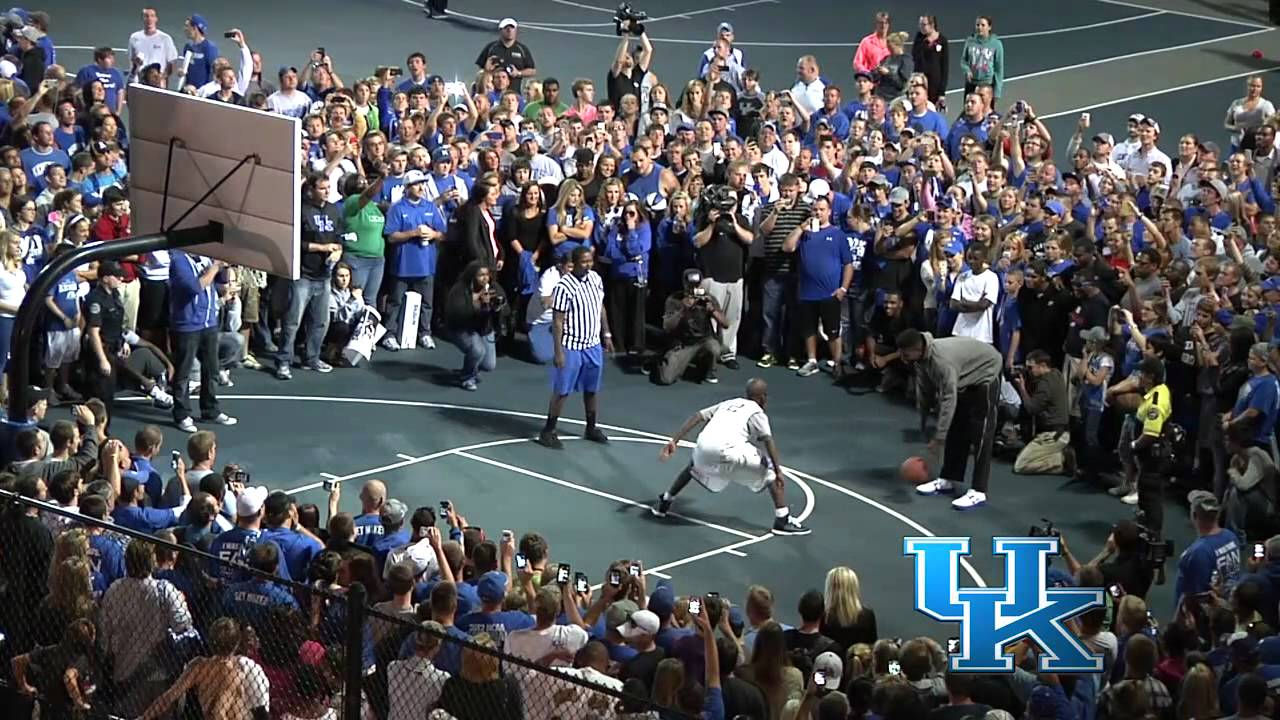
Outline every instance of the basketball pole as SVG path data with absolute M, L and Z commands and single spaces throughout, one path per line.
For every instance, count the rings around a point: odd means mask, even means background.
M 31 350 L 36 322 L 45 306 L 45 299 L 56 282 L 76 268 L 94 262 L 148 253 L 160 250 L 182 248 L 223 241 L 223 225 L 217 221 L 202 226 L 85 245 L 60 255 L 42 269 L 30 286 L 16 314 L 8 370 L 9 396 L 7 419 L 3 426 L 4 442 L 0 446 L 0 455 L 11 455 L 17 433 L 32 425 L 27 419 L 27 387 L 30 382 Z

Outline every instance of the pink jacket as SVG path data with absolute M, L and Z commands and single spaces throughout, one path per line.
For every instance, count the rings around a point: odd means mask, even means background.
M 855 72 L 872 72 L 890 52 L 885 39 L 873 33 L 864 37 L 860 42 L 853 58 L 852 65 Z

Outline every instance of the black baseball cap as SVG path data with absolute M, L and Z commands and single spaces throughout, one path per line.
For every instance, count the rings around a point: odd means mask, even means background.
M 112 276 L 122 279 L 125 275 L 123 268 L 118 262 L 111 260 L 106 260 L 99 263 L 98 270 L 98 274 L 99 278 Z
M 591 164 L 595 162 L 595 152 L 586 148 L 581 148 L 575 152 L 574 157 L 575 164 Z

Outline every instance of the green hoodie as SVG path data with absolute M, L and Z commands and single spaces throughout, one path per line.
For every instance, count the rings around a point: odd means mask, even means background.
M 962 54 L 962 68 L 965 72 L 966 82 L 970 84 L 988 84 L 992 86 L 994 98 L 1002 97 L 1002 88 L 1004 80 L 1003 44 L 996 35 L 992 34 L 983 40 L 974 35 L 969 36 L 965 42 Z

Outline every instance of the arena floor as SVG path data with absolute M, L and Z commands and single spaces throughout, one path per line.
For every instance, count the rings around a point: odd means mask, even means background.
M 996 466 L 988 508 L 960 515 L 944 499 L 918 498 L 895 475 L 902 458 L 922 452 L 914 410 L 873 394 L 845 393 L 818 377 L 801 379 L 781 368 L 763 373 L 772 384 L 770 411 L 784 464 L 791 468 L 790 503 L 816 532 L 805 538 L 776 538 L 768 533 L 769 501 L 735 487 L 714 498 L 693 487 L 675 505 L 682 517 L 657 522 L 644 508 L 680 468 L 657 460 L 658 445 L 695 409 L 740 392 L 755 367 L 722 372 L 720 385 L 655 388 L 644 378 L 610 367 L 600 417 L 615 441 L 607 446 L 572 441 L 559 453 L 533 444 L 547 401 L 546 370 L 504 357 L 475 394 L 454 388 L 449 378 L 461 355 L 443 342 L 439 350 L 379 354 L 371 367 L 320 376 L 302 371 L 286 384 L 261 373 L 239 372 L 223 407 L 242 421 L 220 432 L 220 462 L 238 462 L 252 472 L 254 482 L 295 492 L 302 501 L 323 504 L 322 478 L 344 479 L 343 510 L 355 510 L 359 481 L 378 477 L 411 508 L 448 499 L 493 537 L 503 529 L 538 529 L 550 539 L 554 558 L 598 576 L 616 556 L 640 557 L 652 575 L 672 578 L 679 593 L 718 591 L 739 602 L 746 584 L 763 583 L 775 591 L 783 616 L 792 616 L 800 593 L 821 585 L 826 568 L 842 563 L 859 570 L 866 602 L 878 611 L 882 636 L 948 632 L 909 608 L 912 563 L 900 554 L 903 535 L 973 536 L 975 553 L 967 582 L 1001 584 L 1001 573 L 986 548 L 992 535 L 1022 534 L 1044 516 L 1059 526 L 1083 560 L 1097 552 L 1112 524 L 1130 510 L 1092 488 L 1065 485 L 1064 479 L 1013 477 L 1006 463 Z M 1222 116 L 1246 75 L 1263 70 L 1273 80 L 1280 43 L 1263 22 L 1262 3 L 1222 5 L 1206 0 L 1175 0 L 1147 5 L 1119 0 L 1081 0 L 1054 8 L 987 0 L 894 3 L 895 25 L 913 31 L 917 14 L 932 11 L 953 43 L 953 87 L 959 83 L 958 52 L 975 14 L 993 14 L 1006 51 L 1006 101 L 1024 97 L 1049 124 L 1061 153 L 1081 111 L 1091 111 L 1094 128 L 1122 133 L 1127 115 L 1137 110 L 1160 119 L 1167 151 L 1185 131 L 1223 140 Z M 412 0 L 371 0 L 354 6 L 337 0 L 265 3 L 231 0 L 215 8 L 158 0 L 161 26 L 179 39 L 184 16 L 203 11 L 216 43 L 229 26 L 242 28 L 268 68 L 303 62 L 313 47 L 324 46 L 347 79 L 423 50 L 433 72 L 468 79 L 474 55 L 493 35 L 494 20 L 516 16 L 543 76 L 602 78 L 615 45 L 610 8 L 563 0 L 454 0 L 455 21 L 427 22 Z M 657 47 L 654 70 L 672 87 L 692 74 L 719 21 L 732 21 L 750 66 L 761 68 L 766 88 L 789 84 L 796 57 L 814 52 L 828 78 L 845 83 L 852 50 L 882 4 L 865 0 L 835 4 L 821 0 L 653 0 L 634 4 L 651 15 L 650 32 Z M 121 47 L 138 22 L 133 10 L 90 14 L 72 0 L 46 2 L 61 63 L 76 69 L 105 41 Z M 140 403 L 122 405 L 113 432 L 128 438 L 139 423 L 166 423 L 167 416 Z M 1175 509 L 1165 522 L 1180 552 L 1191 535 Z M 575 399 L 567 405 L 562 437 L 581 425 Z M 1155 612 L 1168 616 L 1171 592 L 1156 592 Z M 171 445 L 185 442 L 179 431 L 165 431 Z

